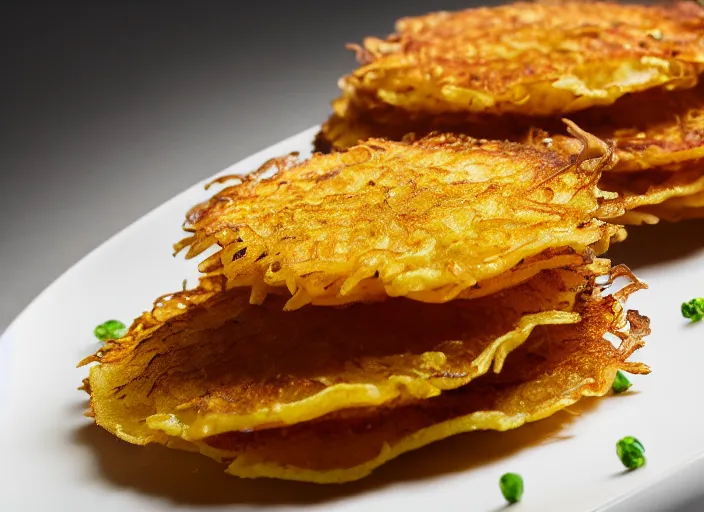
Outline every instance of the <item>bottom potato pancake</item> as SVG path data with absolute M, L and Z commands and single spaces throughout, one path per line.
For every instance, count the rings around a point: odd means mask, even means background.
M 357 416 L 326 419 L 279 429 L 224 434 L 206 439 L 198 445 L 203 453 L 228 464 L 228 473 L 241 477 L 269 477 L 323 483 L 337 483 L 355 480 L 368 475 L 373 469 L 403 453 L 456 434 L 478 430 L 507 430 L 547 417 L 587 396 L 602 396 L 608 392 L 619 369 L 635 373 L 648 373 L 646 365 L 625 361 L 642 344 L 641 337 L 649 332 L 647 320 L 631 310 L 626 317 L 616 301 L 609 297 L 595 300 L 587 298 L 580 308 L 583 318 L 582 322 L 572 325 L 537 327 L 523 346 L 512 353 L 501 373 L 485 375 L 458 389 L 408 406 L 360 411 Z M 603 337 L 609 332 L 619 332 L 623 341 L 618 349 Z M 624 320 L 630 325 L 628 335 L 621 330 Z
M 91 370 L 88 384 L 95 422 L 125 440 L 138 444 L 161 440 L 165 434 L 192 441 L 223 432 L 276 427 L 307 421 L 339 410 L 428 398 L 458 387 L 491 370 L 500 371 L 508 354 L 522 343 L 536 326 L 579 322 L 580 315 L 573 311 L 575 300 L 595 277 L 608 271 L 608 261 L 598 259 L 575 269 L 545 270 L 524 283 L 480 299 L 451 301 L 445 304 L 432 304 L 401 298 L 340 308 L 309 306 L 291 313 L 281 310 L 287 297 L 271 295 L 262 306 L 249 304 L 249 290 L 237 289 L 222 293 L 171 318 L 154 330 L 139 331 L 139 320 L 125 338 L 108 344 L 95 356 L 84 361 L 100 361 Z M 184 301 L 183 293 L 171 301 Z
M 484 298 L 432 304 L 402 298 L 341 308 L 307 307 L 290 313 L 280 310 L 287 297 L 270 296 L 263 306 L 248 304 L 248 290 L 217 291 L 213 288 L 195 293 L 195 305 L 185 305 L 189 292 L 161 299 L 153 311 L 136 320 L 126 338 L 112 342 L 82 363 L 97 361 L 83 387 L 91 396 L 91 413 L 97 424 L 124 440 L 137 444 L 160 443 L 173 448 L 195 450 L 228 464 L 230 474 L 245 477 L 270 477 L 326 483 L 356 480 L 397 455 L 454 434 L 479 429 L 504 430 L 546 417 L 586 396 L 604 395 L 618 370 L 647 374 L 646 365 L 626 361 L 648 331 L 647 320 L 634 312 L 625 313 L 620 302 L 642 285 L 622 266 L 609 270 L 608 261 L 595 259 L 576 268 L 544 270 L 526 282 Z M 631 284 L 610 296 L 603 297 L 600 290 L 621 275 L 631 276 Z M 611 335 L 622 340 L 618 349 L 605 337 Z

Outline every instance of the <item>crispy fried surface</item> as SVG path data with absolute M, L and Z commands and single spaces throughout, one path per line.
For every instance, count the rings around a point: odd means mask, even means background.
M 656 90 L 624 97 L 611 106 L 586 110 L 570 116 L 573 121 L 587 131 L 601 138 L 615 141 L 619 160 L 612 170 L 620 172 L 635 172 L 653 169 L 677 171 L 693 167 L 695 163 L 701 166 L 704 155 L 704 82 L 695 88 L 671 92 Z M 553 130 L 552 138 L 555 145 L 563 143 L 574 144 L 571 140 Z
M 704 164 L 704 84 L 690 90 L 671 92 L 654 90 L 624 97 L 611 106 L 594 108 L 575 113 L 571 117 L 580 127 L 606 140 L 613 140 L 618 160 L 614 167 L 604 174 L 599 184 L 600 188 L 623 194 L 623 208 L 629 212 L 613 221 L 624 224 L 656 223 L 660 217 L 672 221 L 701 216 L 699 195 L 704 189 L 704 172 L 699 170 Z M 397 115 L 380 116 L 373 120 L 364 115 L 351 113 L 347 118 L 333 116 L 324 126 L 318 137 L 318 145 L 329 150 L 345 149 L 345 145 L 372 135 L 409 141 L 432 130 L 455 131 L 479 137 L 500 138 L 536 145 L 547 145 L 556 150 L 571 153 L 579 150 L 579 141 L 565 136 L 558 120 L 546 118 L 520 118 L 512 116 L 486 120 L 482 123 L 468 122 L 466 116 L 441 116 L 424 119 L 418 116 L 412 121 L 397 111 Z
M 411 135 L 415 138 L 423 137 L 433 132 L 460 133 L 480 139 L 505 140 L 516 142 L 526 142 L 535 124 L 535 119 L 510 115 L 495 116 L 485 115 L 479 116 L 460 112 L 435 115 L 425 111 L 409 112 L 399 107 L 384 105 L 369 109 L 364 106 L 351 103 L 348 98 L 341 97 L 333 101 L 333 115 L 324 123 L 314 142 L 316 151 L 327 153 L 333 151 L 341 151 L 372 138 L 382 138 L 399 141 Z M 564 126 L 558 122 L 555 129 L 561 133 Z M 555 122 L 550 118 L 551 125 Z
M 621 200 L 627 213 L 616 221 L 629 224 L 656 223 L 661 218 L 671 221 L 676 221 L 688 218 L 697 218 L 700 214 L 700 210 L 704 205 L 704 168 L 698 165 L 692 168 L 675 172 L 661 171 L 644 171 L 637 173 L 610 173 L 604 176 L 600 185 L 605 189 L 617 192 L 622 196 Z
M 670 222 L 677 222 L 690 219 L 699 219 L 704 218 L 704 194 L 697 194 L 690 196 L 672 198 L 658 204 L 643 206 L 628 212 L 619 218 L 621 222 L 632 225 L 647 224 L 655 224 L 662 220 Z
M 625 361 L 642 343 L 641 338 L 649 332 L 647 319 L 629 311 L 627 321 L 621 308 L 612 298 L 598 299 L 585 297 L 580 307 L 584 320 L 576 325 L 537 327 L 523 346 L 511 354 L 501 374 L 488 374 L 461 388 L 410 406 L 387 409 L 356 417 L 325 420 L 285 428 L 246 433 L 230 433 L 209 438 L 199 445 L 202 452 L 218 460 L 229 462 L 228 472 L 239 477 L 268 477 L 324 483 L 339 483 L 362 478 L 383 463 L 401 454 L 455 434 L 483 429 L 508 430 L 549 416 L 585 396 L 601 396 L 608 392 L 618 369 L 636 373 L 649 373 L 645 365 Z M 608 331 L 619 332 L 623 341 L 618 349 L 602 337 Z M 623 332 L 624 323 L 630 324 L 630 335 Z
M 596 276 L 609 271 L 607 260 L 599 260 L 575 270 L 546 270 L 523 284 L 479 300 L 456 300 L 444 305 L 428 304 L 403 298 L 339 308 L 308 307 L 294 312 L 281 311 L 286 298 L 272 295 L 262 306 L 249 305 L 247 290 L 235 289 L 188 308 L 147 332 L 134 329 L 125 338 L 107 345 L 94 359 L 101 363 L 91 368 L 88 388 L 96 423 L 124 439 L 137 444 L 164 440 L 154 429 L 189 441 L 228 431 L 267 428 L 307 421 L 338 410 L 424 399 L 458 387 L 491 370 L 500 371 L 507 355 L 523 343 L 537 325 L 576 323 L 580 315 L 573 312 L 575 298 Z M 168 300 L 154 309 L 175 308 Z M 182 296 L 170 300 L 184 302 Z
M 689 219 L 704 218 L 704 190 L 699 192 L 682 196 L 670 198 L 659 204 L 641 208 L 642 211 L 650 212 L 659 218 L 672 222 Z
M 605 140 L 613 140 L 618 160 L 611 172 L 636 172 L 655 168 L 670 171 L 677 171 L 701 162 L 704 157 L 704 82 L 695 88 L 673 92 L 657 89 L 625 96 L 609 106 L 592 108 L 571 114 L 570 119 L 587 132 Z M 534 144 L 546 139 L 550 140 L 553 148 L 571 152 L 578 150 L 579 142 L 565 135 L 563 124 L 556 118 L 507 116 L 482 118 L 479 122 L 463 114 L 431 116 L 418 113 L 411 115 L 398 108 L 389 107 L 368 112 L 362 111 L 338 99 L 335 114 L 324 124 L 316 140 L 317 149 L 324 152 L 342 150 L 371 137 L 382 137 L 399 141 L 412 132 L 417 138 L 433 131 L 464 133 L 473 137 L 526 142 Z
M 692 219 L 700 219 L 704 218 L 704 205 L 693 207 L 687 207 L 671 206 L 668 201 L 661 204 L 648 207 L 644 207 L 633 213 L 642 213 L 645 215 L 649 215 L 658 220 L 664 220 L 670 222 L 677 222 Z M 639 222 L 632 222 L 627 218 L 628 224 L 649 223 L 653 223 L 652 219 L 644 219 Z M 701 195 L 698 200 L 704 204 Z
M 540 115 L 564 114 L 592 106 L 609 104 L 625 94 L 660 86 L 670 89 L 693 86 L 704 67 L 704 10 L 693 2 L 681 2 L 670 5 L 620 5 L 616 3 L 570 1 L 545 3 L 519 3 L 454 12 L 441 12 L 397 21 L 395 34 L 384 40 L 371 37 L 365 39 L 361 47 L 354 47 L 362 66 L 340 82 L 344 97 L 368 110 L 381 105 L 394 105 L 409 111 L 422 111 L 430 115 L 458 112 Z
M 578 156 L 509 143 L 478 141 L 463 136 L 435 135 L 408 145 L 375 139 L 344 153 L 316 156 L 298 165 L 290 159 L 280 159 L 259 170 L 278 165 L 278 171 L 272 178 L 257 180 L 258 174 L 220 192 L 190 212 L 187 230 L 193 234 L 176 247 L 189 247 L 187 257 L 194 257 L 216 243 L 221 249 L 202 263 L 199 269 L 209 276 L 225 275 L 227 287 L 252 287 L 252 303 L 260 303 L 272 289 L 288 289 L 292 296 L 285 308 L 295 309 L 307 304 L 341 304 L 401 295 L 426 302 L 443 302 L 458 296 L 481 296 L 485 285 L 494 292 L 498 279 L 509 285 L 520 281 L 504 275 L 512 269 L 523 270 L 521 280 L 546 267 L 554 254 L 581 253 L 591 245 L 597 253 L 604 251 L 612 237 L 621 234 L 620 227 L 608 226 L 594 218 L 601 214 L 597 182 L 602 170 L 612 164 L 611 149 L 601 141 L 573 127 L 584 148 Z
M 103 363 L 93 368 L 85 389 L 91 394 L 92 414 L 98 423 L 121 438 L 139 444 L 158 442 L 173 448 L 196 450 L 229 464 L 228 472 L 243 477 L 271 477 L 326 483 L 358 480 L 383 463 L 407 451 L 457 433 L 480 429 L 506 430 L 548 416 L 582 397 L 605 394 L 618 368 L 635 373 L 648 373 L 646 365 L 626 361 L 633 351 L 642 345 L 641 338 L 649 332 L 646 319 L 631 311 L 626 316 L 620 303 L 632 292 L 644 286 L 623 267 L 613 268 L 608 282 L 625 275 L 632 283 L 613 295 L 604 298 L 592 280 L 584 290 L 585 277 L 573 271 L 549 270 L 522 286 L 501 292 L 497 297 L 438 305 L 426 304 L 401 298 L 340 309 L 308 307 L 294 313 L 247 304 L 242 289 L 218 295 L 224 304 L 203 303 L 179 308 L 174 303 L 185 303 L 187 291 L 162 300 L 153 311 L 132 324 L 138 335 L 109 343 L 99 358 Z M 239 396 L 205 393 L 197 398 L 214 399 L 214 405 L 222 408 L 224 397 L 236 399 L 229 405 L 240 409 L 247 397 L 282 396 L 271 392 L 285 367 L 314 370 L 328 366 L 343 380 L 366 372 L 369 377 L 385 373 L 373 362 L 360 358 L 352 365 L 343 365 L 330 354 L 336 351 L 344 357 L 364 354 L 383 362 L 385 348 L 402 348 L 445 345 L 448 358 L 421 358 L 420 376 L 455 385 L 458 373 L 481 365 L 482 354 L 471 366 L 460 360 L 473 352 L 471 345 L 444 344 L 445 335 L 472 331 L 472 340 L 486 334 L 487 326 L 505 322 L 505 317 L 517 318 L 534 303 L 548 301 L 562 309 L 572 309 L 582 321 L 568 325 L 536 325 L 522 346 L 500 347 L 483 359 L 502 360 L 501 372 L 475 376 L 471 383 L 428 399 L 414 398 L 410 402 L 394 401 L 390 407 L 353 407 L 346 413 L 334 412 L 290 426 L 221 433 L 190 442 L 149 429 L 147 417 L 156 406 L 177 402 L 206 382 L 215 383 L 224 376 L 242 375 L 246 379 L 260 372 L 246 389 L 233 389 Z M 223 337 L 215 330 L 208 330 L 207 344 L 191 335 L 173 339 L 177 332 L 205 330 L 214 325 L 237 325 Z M 412 370 L 417 358 L 390 358 L 403 371 Z M 454 361 L 444 368 L 450 374 L 429 375 L 437 362 Z M 602 337 L 608 332 L 623 340 L 618 350 Z M 291 345 L 304 354 L 308 345 L 318 358 L 308 358 L 288 350 Z M 110 383 L 118 367 L 124 384 Z M 278 330 L 290 336 L 278 344 L 275 340 Z M 419 311 L 433 309 L 432 323 Z M 376 329 L 381 331 L 370 339 L 361 337 Z M 291 376 L 290 382 L 304 382 L 300 374 Z M 566 290 L 583 289 L 577 298 Z M 156 326 L 156 317 L 164 318 L 162 326 Z M 246 313 L 233 315 L 233 307 Z M 248 315 L 255 311 L 266 318 Z M 244 336 L 233 335 L 242 328 Z M 340 315 L 330 319 L 324 313 Z

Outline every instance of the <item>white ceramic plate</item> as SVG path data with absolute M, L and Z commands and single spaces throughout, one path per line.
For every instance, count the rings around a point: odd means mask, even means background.
M 172 199 L 102 245 L 58 279 L 25 310 L 0 339 L 0 447 L 2 473 L 1 510 L 141 511 L 146 510 L 287 510 L 364 511 L 499 510 L 505 506 L 496 481 L 506 470 L 523 474 L 527 489 L 517 511 L 586 511 L 606 507 L 657 482 L 704 451 L 704 427 L 700 410 L 702 373 L 698 368 L 704 360 L 704 325 L 689 325 L 678 312 L 681 301 L 704 293 L 704 223 L 663 225 L 637 231 L 613 252 L 615 260 L 628 262 L 651 288 L 634 296 L 629 305 L 652 317 L 653 334 L 636 357 L 652 365 L 652 375 L 633 378 L 633 392 L 617 397 L 582 401 L 580 417 L 564 413 L 508 433 L 481 432 L 459 436 L 398 458 L 359 483 L 339 486 L 319 486 L 286 482 L 240 480 L 224 475 L 220 466 L 202 456 L 155 447 L 137 448 L 114 438 L 81 415 L 86 406 L 86 395 L 76 390 L 87 370 L 74 368 L 78 360 L 98 348 L 91 332 L 96 324 L 113 317 L 128 321 L 150 307 L 153 299 L 162 293 L 180 289 L 183 278 L 195 279 L 195 263 L 171 257 L 171 244 L 182 236 L 180 225 L 187 208 L 210 196 L 201 183 Z M 297 150 L 307 156 L 315 127 L 248 158 L 223 173 L 245 173 L 269 158 Z M 648 465 L 626 474 L 615 453 L 615 441 L 626 434 L 638 437 L 647 449 Z

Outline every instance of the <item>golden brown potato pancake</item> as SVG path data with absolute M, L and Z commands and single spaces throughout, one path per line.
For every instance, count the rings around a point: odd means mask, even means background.
M 704 218 L 704 206 L 694 207 L 681 207 L 669 205 L 667 201 L 661 204 L 642 208 L 633 212 L 627 212 L 622 218 L 629 224 L 651 224 L 656 223 L 660 220 L 664 220 L 670 222 L 676 222 L 693 219 L 700 219 Z M 638 215 L 632 219 L 627 217 L 630 214 Z M 699 201 L 704 203 L 700 196 Z
M 704 82 L 695 88 L 683 91 L 669 92 L 659 89 L 623 97 L 611 106 L 592 108 L 572 114 L 570 118 L 583 129 L 615 144 L 616 164 L 604 174 L 599 184 L 602 189 L 624 194 L 624 206 L 628 213 L 613 220 L 624 224 L 655 223 L 659 217 L 674 220 L 700 215 L 696 194 L 704 188 Z M 466 116 L 439 116 L 426 123 L 410 121 L 397 115 L 380 116 L 373 120 L 353 114 L 346 118 L 334 116 L 324 126 L 317 140 L 319 148 L 340 150 L 354 140 L 367 138 L 370 134 L 409 141 L 432 130 L 470 134 L 476 137 L 501 138 L 536 145 L 546 145 L 556 150 L 571 153 L 579 150 L 580 141 L 565 135 L 558 119 L 505 116 L 498 118 L 486 118 L 482 123 L 466 122 Z M 687 196 L 694 194 L 693 206 L 687 206 Z M 327 144 L 327 137 L 331 137 L 333 142 Z
M 670 92 L 660 89 L 626 96 L 611 106 L 590 109 L 573 114 L 569 117 L 583 129 L 603 139 L 615 141 L 618 163 L 613 167 L 612 172 L 637 172 L 653 169 L 676 171 L 690 168 L 697 164 L 704 166 L 704 81 L 695 88 Z M 556 146 L 565 143 L 573 145 L 572 140 L 553 128 L 550 136 Z M 568 147 L 567 151 L 575 150 Z
M 681 2 L 665 5 L 629 5 L 610 2 L 565 1 L 540 3 L 519 2 L 495 7 L 485 7 L 456 12 L 442 12 L 398 20 L 395 33 L 384 40 L 369 36 L 356 50 L 361 67 L 339 81 L 343 97 L 366 111 L 389 105 L 430 116 L 457 112 L 502 114 L 509 113 L 536 116 L 561 115 L 597 105 L 608 105 L 625 94 L 662 86 L 669 90 L 694 86 L 704 67 L 704 10 L 694 2 Z
M 248 289 L 237 289 L 217 294 L 209 300 L 191 306 L 186 291 L 162 301 L 135 323 L 124 339 L 108 343 L 98 354 L 83 361 L 101 363 L 91 368 L 88 385 L 95 422 L 124 440 L 138 444 L 164 440 L 163 433 L 190 441 L 225 432 L 277 427 L 303 422 L 340 410 L 425 399 L 466 384 L 491 370 L 500 371 L 508 354 L 522 344 L 537 325 L 577 323 L 581 316 L 573 311 L 576 297 L 598 276 L 609 272 L 608 260 L 592 260 L 574 269 L 548 269 L 522 284 L 481 299 L 452 301 L 446 304 L 430 304 L 401 298 L 370 304 L 356 304 L 342 308 L 306 307 L 291 313 L 282 311 L 286 298 L 272 294 L 261 306 L 250 305 Z M 158 327 L 144 331 L 141 326 L 159 316 L 165 318 Z
M 661 89 L 626 95 L 610 106 L 592 108 L 571 114 L 569 118 L 584 130 L 602 139 L 614 141 L 618 159 L 611 172 L 635 172 L 655 168 L 674 171 L 700 163 L 704 155 L 704 82 L 694 88 L 672 92 Z M 485 117 L 479 122 L 472 121 L 464 114 L 424 117 L 420 114 L 411 117 L 400 109 L 388 108 L 372 113 L 355 111 L 342 100 L 338 100 L 335 107 L 345 115 L 335 114 L 324 124 L 316 142 L 319 151 L 342 150 L 372 137 L 400 140 L 412 133 L 417 138 L 434 131 L 464 133 L 472 137 L 534 143 L 549 139 L 554 148 L 574 152 L 579 143 L 570 137 L 565 137 L 564 125 L 556 118 L 507 116 Z
M 242 477 L 268 477 L 322 483 L 341 483 L 364 477 L 377 467 L 403 453 L 459 433 L 481 430 L 507 430 L 547 417 L 587 396 L 602 396 L 608 392 L 618 369 L 634 373 L 649 373 L 646 365 L 626 361 L 642 343 L 641 338 L 649 332 L 647 319 L 630 310 L 627 315 L 613 298 L 584 297 L 580 308 L 583 321 L 573 325 L 537 327 L 525 344 L 510 355 L 502 373 L 488 374 L 459 389 L 408 406 L 376 410 L 350 417 L 325 419 L 284 428 L 224 434 L 197 443 L 203 453 L 228 464 L 228 473 Z M 623 342 L 618 349 L 603 337 L 608 332 L 617 333 Z
M 602 192 L 595 186 L 603 170 L 612 164 L 612 150 L 607 144 L 573 127 L 582 149 L 575 156 L 540 147 L 493 141 L 478 141 L 464 136 L 436 135 L 408 144 L 373 139 L 344 153 L 315 156 L 297 165 L 294 158 L 279 159 L 265 165 L 260 171 L 229 186 L 190 212 L 186 229 L 192 235 L 176 246 L 178 250 L 187 247 L 189 259 L 216 245 L 220 249 L 201 263 L 200 270 L 208 276 L 225 276 L 227 288 L 252 287 L 252 303 L 261 303 L 271 290 L 287 290 L 291 295 L 285 309 L 296 309 L 306 304 L 334 305 L 402 296 L 428 302 L 444 302 L 459 296 L 465 298 L 481 296 L 534 275 L 540 269 L 565 265 L 558 259 L 593 248 L 599 254 L 607 248 L 612 237 L 622 238 L 622 229 L 596 219 L 621 214 L 601 199 L 616 197 Z M 260 174 L 273 167 L 277 170 L 272 177 L 260 180 Z
M 196 295 L 196 305 L 190 305 L 187 291 L 160 299 L 153 311 L 136 320 L 126 338 L 112 342 L 82 364 L 97 361 L 83 387 L 91 395 L 91 413 L 97 423 L 122 439 L 136 444 L 161 443 L 169 447 L 201 452 L 229 464 L 228 473 L 246 477 L 271 477 L 327 483 L 355 480 L 402 453 L 460 432 L 482 429 L 507 430 L 548 416 L 586 396 L 601 396 L 609 389 L 617 369 L 635 373 L 648 373 L 647 365 L 627 361 L 649 331 L 647 319 L 634 312 L 625 313 L 621 303 L 633 292 L 645 286 L 624 267 L 613 268 L 606 283 L 596 286 L 596 276 L 606 270 L 605 260 L 595 260 L 585 274 L 572 270 L 547 270 L 527 283 L 485 299 L 457 300 L 439 306 L 401 298 L 340 308 L 307 307 L 294 312 L 247 304 L 245 290 L 216 291 L 214 287 Z M 441 395 L 394 400 L 387 404 L 355 403 L 343 394 L 336 398 L 349 409 L 330 408 L 322 401 L 306 404 L 306 397 L 326 386 L 333 390 L 364 375 L 374 385 L 383 385 L 394 373 L 451 384 Z M 303 397 L 299 404 L 321 408 L 318 415 L 298 418 L 292 425 L 264 423 L 234 432 L 222 427 L 222 415 L 187 441 L 179 423 L 200 406 L 235 416 L 236 412 L 277 403 Z M 554 326 L 541 321 L 508 343 L 491 341 L 493 325 L 522 325 L 526 312 L 540 308 L 556 306 Z M 624 275 L 632 282 L 611 296 L 603 297 L 600 289 Z M 177 411 L 170 424 L 161 417 L 152 431 L 150 418 L 158 409 Z M 618 350 L 603 337 L 608 333 L 622 340 Z M 447 355 L 423 352 L 427 348 L 441 348 Z M 487 370 L 494 360 L 494 372 L 481 375 L 480 366 Z M 470 383 L 464 374 L 475 374 Z M 272 295 L 267 302 L 283 299 Z
M 699 193 L 678 197 L 673 197 L 655 205 L 642 207 L 634 212 L 627 213 L 641 213 L 643 217 L 650 215 L 653 217 L 671 222 L 677 222 L 683 220 L 704 218 L 704 191 Z M 651 219 L 643 218 L 642 222 L 649 223 L 654 223 Z
M 626 224 L 657 223 L 659 219 L 677 221 L 701 216 L 701 209 L 704 205 L 704 166 L 698 164 L 693 168 L 673 172 L 658 170 L 644 171 L 636 173 L 608 173 L 603 176 L 600 186 L 607 190 L 618 192 L 622 197 L 623 206 L 627 213 L 615 220 Z

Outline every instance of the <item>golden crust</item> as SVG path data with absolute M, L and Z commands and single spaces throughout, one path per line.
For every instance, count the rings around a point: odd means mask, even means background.
M 632 222 L 627 218 L 629 224 L 650 223 L 654 223 L 652 219 L 662 220 L 670 222 L 677 222 L 694 219 L 704 219 L 704 206 L 692 207 L 670 207 L 667 202 L 649 207 L 644 207 L 634 212 L 649 216 L 649 219 L 644 219 L 639 222 Z M 704 202 L 700 197 L 700 202 Z
M 358 304 L 343 308 L 308 307 L 294 312 L 282 312 L 285 297 L 270 296 L 262 306 L 249 305 L 247 290 L 238 289 L 218 294 L 206 302 L 178 308 L 187 292 L 159 303 L 147 317 L 155 318 L 163 308 L 181 311 L 147 332 L 136 327 L 146 323 L 138 320 L 125 338 L 108 344 L 86 362 L 97 361 L 101 364 L 91 368 L 87 389 L 96 423 L 131 443 L 142 444 L 163 438 L 155 430 L 190 441 L 225 432 L 277 427 L 308 421 L 335 411 L 358 407 L 374 407 L 393 402 L 397 406 L 412 400 L 425 399 L 466 384 L 492 369 L 500 371 L 508 354 L 522 344 L 536 326 L 579 322 L 580 316 L 572 311 L 576 298 L 597 276 L 609 272 L 607 260 L 598 260 L 574 270 L 546 270 L 525 283 L 482 299 L 453 301 L 439 306 L 401 298 L 373 304 Z
M 572 115 L 571 119 L 582 128 L 603 139 L 614 140 L 619 161 L 612 170 L 620 172 L 637 172 L 653 169 L 676 171 L 703 164 L 704 154 L 704 82 L 693 89 L 671 92 L 656 90 L 625 97 L 609 107 L 589 109 Z M 571 140 L 554 131 L 550 136 L 555 146 L 574 144 Z
M 574 127 L 584 149 L 576 156 L 516 144 L 474 140 L 463 136 L 433 135 L 409 145 L 375 139 L 344 153 L 317 155 L 299 165 L 286 158 L 268 164 L 255 175 L 225 189 L 189 212 L 187 229 L 192 235 L 176 246 L 190 248 L 186 256 L 192 258 L 217 243 L 221 249 L 200 264 L 201 271 L 210 276 L 225 276 L 227 287 L 252 287 L 252 303 L 260 303 L 269 291 L 287 289 L 292 296 L 285 308 L 295 309 L 309 303 L 332 305 L 402 296 L 429 302 L 444 302 L 458 296 L 479 296 L 509 270 L 531 266 L 535 270 L 521 274 L 525 280 L 541 268 L 550 268 L 551 254 L 567 251 L 583 253 L 588 247 L 603 253 L 613 236 L 620 236 L 620 229 L 594 219 L 604 213 L 600 200 L 603 195 L 595 186 L 603 169 L 613 164 L 609 146 Z M 279 168 L 274 176 L 260 181 L 257 177 L 272 165 Z M 503 278 L 507 286 L 517 281 Z
M 363 66 L 340 81 L 344 97 L 368 110 L 384 104 L 433 115 L 457 112 L 540 115 L 564 114 L 596 105 L 608 105 L 625 94 L 660 86 L 670 89 L 693 86 L 704 67 L 704 10 L 693 2 L 651 6 L 572 1 L 547 4 L 522 2 L 455 12 L 441 12 L 397 21 L 395 34 L 385 39 L 367 37 L 361 47 L 354 47 Z
M 602 139 L 614 141 L 618 160 L 611 172 L 635 172 L 656 168 L 674 172 L 701 162 L 704 157 L 704 83 L 692 89 L 670 92 L 660 89 L 625 96 L 608 107 L 597 107 L 574 113 L 569 116 L 572 121 L 586 131 Z M 563 125 L 557 119 L 533 117 L 504 116 L 497 118 L 485 117 L 478 122 L 462 114 L 426 117 L 420 113 L 410 116 L 401 109 L 388 108 L 371 112 L 360 111 L 342 101 L 335 107 L 341 114 L 336 113 L 326 121 L 316 139 L 316 148 L 321 151 L 343 150 L 372 136 L 400 140 L 412 133 L 418 137 L 434 131 L 463 133 L 474 137 L 511 140 L 516 142 L 537 143 L 546 139 L 550 140 L 553 148 L 574 153 L 576 140 L 565 136 Z
M 647 319 L 634 312 L 625 313 L 621 304 L 631 293 L 644 287 L 624 266 L 612 268 L 606 286 L 623 275 L 632 282 L 614 294 L 604 298 L 591 272 L 607 270 L 599 259 L 587 268 L 588 284 L 578 272 L 553 270 L 489 299 L 470 301 L 457 300 L 440 306 L 400 299 L 339 309 L 309 307 L 292 313 L 247 304 L 244 289 L 221 293 L 211 300 L 183 307 L 188 291 L 160 300 L 152 312 L 138 319 L 125 339 L 111 342 L 94 358 L 102 363 L 94 367 L 84 388 L 91 396 L 92 415 L 97 423 L 122 439 L 136 444 L 159 443 L 172 448 L 197 451 L 228 464 L 228 473 L 244 477 L 270 477 L 325 483 L 351 481 L 367 475 L 376 467 L 405 452 L 458 433 L 481 429 L 507 430 L 548 416 L 586 396 L 599 396 L 607 392 L 618 369 L 634 373 L 649 373 L 646 365 L 626 361 L 649 332 Z M 253 431 L 208 430 L 188 441 L 151 428 L 150 415 L 156 409 L 197 396 L 175 410 L 185 414 L 192 403 L 208 401 L 221 410 L 225 398 L 237 410 L 249 399 L 260 405 L 274 398 L 311 392 L 307 386 L 282 387 L 282 372 L 295 369 L 288 382 L 307 383 L 306 370 L 319 377 L 329 368 L 332 390 L 346 379 L 365 373 L 373 383 L 386 348 L 393 354 L 398 348 L 408 353 L 390 366 L 421 373 L 435 371 L 452 373 L 434 376 L 438 382 L 452 383 L 442 394 L 394 401 L 384 407 L 370 403 L 354 403 L 341 396 L 341 403 L 352 408 L 320 409 L 321 416 L 305 417 L 291 425 L 262 423 Z M 533 302 L 532 308 L 553 307 L 570 309 L 580 322 L 568 319 L 530 327 L 529 335 L 487 357 L 496 364 L 494 373 L 475 373 L 487 351 L 478 356 L 466 345 L 467 352 L 448 349 L 446 359 L 455 361 L 443 369 L 429 365 L 414 366 L 412 352 L 426 344 L 417 340 L 430 333 L 426 347 L 441 347 L 449 332 L 471 332 L 471 338 L 489 347 L 494 326 L 520 325 Z M 226 375 L 250 384 L 226 390 L 218 380 Z M 333 362 L 332 351 L 356 363 L 349 366 Z M 608 333 L 622 340 L 618 350 L 603 337 Z M 471 382 L 450 374 L 475 371 Z M 457 316 L 452 312 L 475 311 L 475 323 L 470 316 Z M 437 322 L 427 322 L 422 310 L 428 310 Z M 425 363 L 444 363 L 436 356 L 425 358 Z M 378 360 L 366 367 L 363 356 Z M 326 349 L 326 334 L 336 338 Z M 219 384 L 204 390 L 201 384 Z
M 701 216 L 701 202 L 698 198 L 704 188 L 704 173 L 699 170 L 704 164 L 704 83 L 694 89 L 674 92 L 654 90 L 624 97 L 611 106 L 594 108 L 574 113 L 571 117 L 579 126 L 601 138 L 614 142 L 617 161 L 613 168 L 604 174 L 599 184 L 600 188 L 623 195 L 623 208 L 628 212 L 612 220 L 622 224 L 656 223 L 659 218 L 674 221 Z M 403 139 L 408 142 L 432 129 L 493 138 L 502 138 L 547 147 L 567 153 L 579 151 L 580 142 L 564 135 L 558 120 L 545 118 L 522 118 L 507 116 L 494 119 L 486 118 L 483 123 L 467 122 L 466 116 L 438 116 L 425 119 L 419 115 L 410 120 L 397 110 L 393 112 L 387 112 L 372 120 L 364 113 L 348 111 L 346 117 L 334 116 L 325 123 L 316 142 L 319 148 L 339 151 L 354 140 L 384 135 L 392 139 Z
M 611 173 L 604 175 L 600 185 L 605 189 L 619 193 L 625 214 L 615 220 L 625 224 L 657 223 L 660 218 L 671 221 L 683 220 L 687 218 L 698 218 L 701 214 L 700 210 L 704 205 L 704 169 L 698 165 L 693 168 L 672 172 L 658 170 L 644 171 L 636 173 Z
M 663 220 L 669 222 L 678 222 L 693 219 L 704 219 L 704 194 L 697 194 L 696 196 L 670 199 L 658 204 L 644 206 L 628 212 L 618 218 L 620 222 L 630 225 L 655 224 Z M 682 203 L 698 203 L 691 206 Z
M 461 388 L 415 404 L 367 413 L 360 411 L 356 416 L 326 419 L 291 427 L 246 433 L 231 433 L 213 437 L 197 443 L 202 453 L 229 464 L 227 472 L 240 477 L 266 477 L 322 483 L 340 483 L 362 478 L 382 464 L 406 452 L 458 433 L 490 429 L 502 431 L 545 418 L 587 396 L 601 396 L 608 392 L 618 369 L 636 373 L 649 373 L 646 365 L 625 361 L 642 344 L 642 337 L 649 332 L 647 319 L 632 311 L 626 315 L 613 298 L 595 299 L 586 298 L 580 309 L 584 319 L 579 324 L 536 328 L 523 346 L 512 353 L 503 372 L 484 376 Z M 623 341 L 618 349 L 602 337 L 609 331 L 617 332 Z

